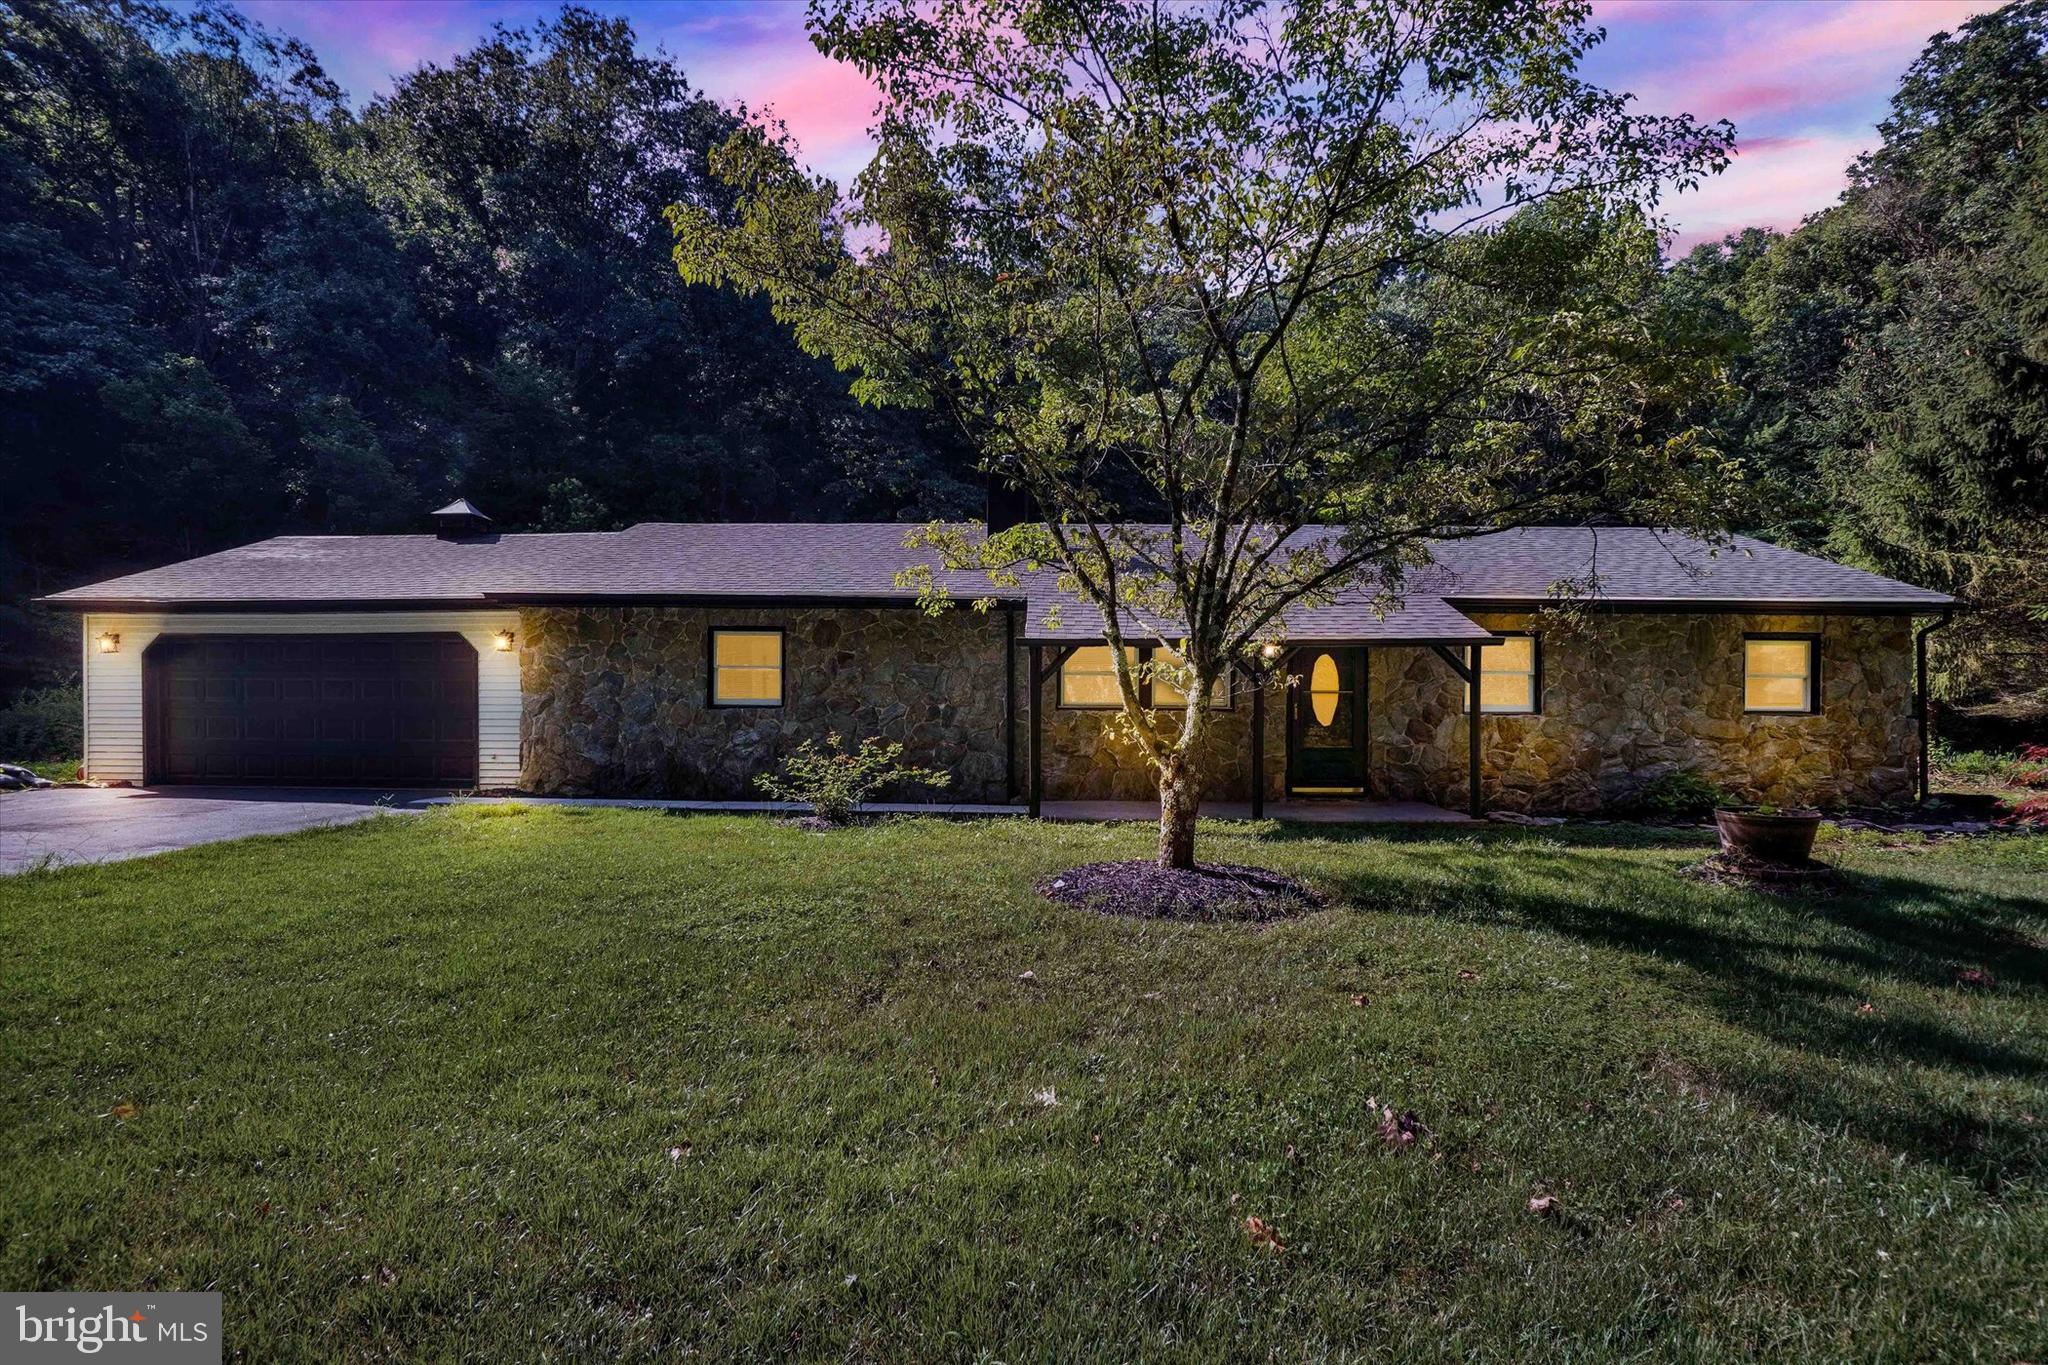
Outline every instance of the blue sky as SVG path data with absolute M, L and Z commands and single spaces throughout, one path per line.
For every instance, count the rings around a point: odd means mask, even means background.
M 1608 86 L 1633 92 L 1650 111 L 1731 119 L 1738 129 L 1738 160 L 1724 176 L 1666 204 L 1681 249 L 1751 224 L 1788 227 L 1837 198 L 1849 160 L 1875 141 L 1875 126 L 1900 75 L 1930 36 L 1996 5 L 1996 0 L 1595 0 L 1595 17 L 1610 35 L 1588 60 L 1587 73 Z M 859 75 L 816 54 L 803 32 L 804 6 L 794 0 L 591 0 L 589 7 L 631 19 L 645 47 L 662 47 L 679 60 L 696 86 L 718 100 L 771 107 L 788 123 L 812 165 L 843 180 L 864 162 L 872 92 Z M 267 26 L 308 40 L 330 72 L 360 102 L 388 89 L 396 77 L 424 62 L 440 62 L 474 44 L 496 21 L 517 26 L 556 12 L 557 3 L 534 0 L 242 0 L 241 9 Z

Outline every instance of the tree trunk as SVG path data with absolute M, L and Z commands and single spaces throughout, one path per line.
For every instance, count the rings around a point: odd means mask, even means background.
M 1184 755 L 1176 754 L 1171 757 L 1160 773 L 1159 788 L 1161 810 L 1157 862 L 1162 868 L 1191 869 L 1194 865 L 1195 828 L 1200 804 L 1199 774 Z

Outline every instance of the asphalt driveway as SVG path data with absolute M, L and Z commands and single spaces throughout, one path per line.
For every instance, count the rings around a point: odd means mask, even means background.
M 218 841 L 352 823 L 396 811 L 418 810 L 413 801 L 433 793 L 322 789 L 166 788 L 72 788 L 0 794 L 0 877 L 44 865 L 117 861 Z

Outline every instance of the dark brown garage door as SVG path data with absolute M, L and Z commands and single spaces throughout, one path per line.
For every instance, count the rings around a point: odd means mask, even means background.
M 147 768 L 150 782 L 439 787 L 473 785 L 477 775 L 477 658 L 473 647 L 457 635 L 393 635 L 158 637 L 144 658 L 148 699 Z

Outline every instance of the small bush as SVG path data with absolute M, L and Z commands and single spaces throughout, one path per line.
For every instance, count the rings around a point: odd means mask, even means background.
M 809 804 L 818 817 L 832 824 L 846 824 L 873 792 L 890 783 L 900 782 L 945 788 L 950 782 L 949 773 L 900 763 L 904 745 L 872 737 L 863 740 L 857 753 L 847 751 L 838 733 L 830 733 L 824 750 L 807 740 L 782 761 L 780 774 L 758 774 L 754 785 L 773 799 Z
M 76 758 L 82 751 L 82 689 L 77 685 L 26 690 L 18 695 L 12 705 L 0 710 L 0 761 L 30 764 Z
M 1655 777 L 1644 783 L 1623 805 L 1624 813 L 1652 819 L 1679 819 L 1703 816 L 1732 801 L 1732 795 L 1693 770 L 1675 770 Z
M 1960 749 L 1937 739 L 1931 747 L 1932 766 L 1949 774 L 1982 782 L 2002 782 L 2013 786 L 2033 788 L 2048 787 L 2048 746 L 2032 744 L 2022 746 L 2016 754 Z

